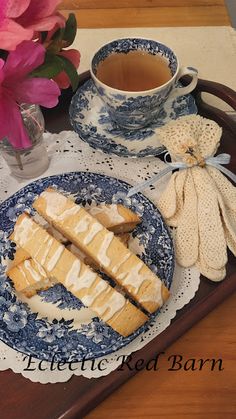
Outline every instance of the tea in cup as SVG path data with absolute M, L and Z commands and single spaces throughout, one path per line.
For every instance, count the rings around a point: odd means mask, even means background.
M 140 38 L 125 38 L 112 41 L 99 49 L 92 58 L 90 72 L 98 93 L 105 104 L 111 118 L 116 123 L 121 127 L 127 129 L 138 129 L 149 125 L 155 121 L 164 105 L 167 100 L 172 99 L 188 94 L 196 87 L 197 81 L 197 70 L 187 67 L 180 67 L 179 61 L 175 53 L 167 46 L 157 41 Z M 191 76 L 191 80 L 189 84 L 184 87 L 177 86 L 179 79 L 185 75 Z

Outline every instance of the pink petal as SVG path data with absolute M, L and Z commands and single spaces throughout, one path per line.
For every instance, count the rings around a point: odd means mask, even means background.
M 23 78 L 40 65 L 44 62 L 45 48 L 40 44 L 36 43 L 32 41 L 24 41 L 13 51 L 9 53 L 4 69 L 5 78 L 5 82 L 9 84 L 14 82 L 15 80 Z
M 18 106 L 15 101 L 6 95 L 2 94 L 0 98 L 0 116 L 1 114 L 0 123 L 0 137 L 1 141 L 6 136 L 8 140 L 12 145 L 12 146 L 18 149 L 31 147 L 31 142 L 24 126 L 20 111 Z
M 5 61 L 2 59 L 0 59 L 0 85 L 4 79 L 4 72 L 2 70 L 5 64 Z
M 59 88 L 55 82 L 51 80 L 44 78 L 28 78 L 18 83 L 12 84 L 12 91 L 14 92 L 14 96 L 15 100 L 19 103 L 25 103 L 38 104 L 46 107 L 51 108 L 57 105 L 58 101 L 58 97 L 61 93 Z
M 25 29 L 21 26 L 12 20 L 10 19 L 5 19 L 4 22 L 0 23 L 0 49 L 4 49 L 8 51 L 11 51 L 15 49 L 18 44 L 25 40 L 29 40 L 32 39 L 33 35 L 33 30 L 31 29 Z
M 25 12 L 29 5 L 31 0 L 11 0 L 7 0 L 6 12 L 6 16 L 11 18 L 15 18 L 21 15 Z
M 6 17 L 7 11 L 7 6 L 8 0 L 1 0 L 0 9 L 0 23 L 3 22 Z
M 63 70 L 62 72 L 58 74 L 58 75 L 54 77 L 54 80 L 60 88 L 61 89 L 67 89 L 70 85 L 71 84 L 69 79 L 67 75 Z
M 67 50 L 63 50 L 57 55 L 61 55 L 63 56 L 72 62 L 75 67 L 77 68 L 79 67 L 81 55 L 79 51 L 74 49 L 71 49 Z
M 29 6 L 25 12 L 21 17 L 24 21 L 25 22 L 30 22 L 33 18 L 33 20 L 38 19 L 52 15 L 55 11 L 56 7 L 61 3 L 61 0 L 31 0 Z
M 4 68 L 5 62 L 3 59 L 0 59 L 0 70 L 2 70 L 3 66 Z

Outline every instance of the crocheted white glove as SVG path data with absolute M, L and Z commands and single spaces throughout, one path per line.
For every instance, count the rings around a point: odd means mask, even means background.
M 199 116 L 187 116 L 171 122 L 160 129 L 160 140 L 170 153 L 172 160 L 185 163 L 188 167 L 173 174 L 166 189 L 159 200 L 159 208 L 168 225 L 176 228 L 174 236 L 177 262 L 182 266 L 189 267 L 196 264 L 202 274 L 211 280 L 218 281 L 223 279 L 226 273 L 225 268 L 227 261 L 227 246 L 236 256 L 236 187 L 216 168 L 206 164 L 205 159 L 215 154 L 219 146 L 222 130 L 215 122 Z

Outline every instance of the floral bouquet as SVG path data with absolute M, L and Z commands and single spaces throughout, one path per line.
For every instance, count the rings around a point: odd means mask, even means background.
M 0 141 L 6 138 L 15 149 L 23 149 L 31 146 L 31 141 L 24 125 L 21 113 L 21 104 L 36 104 L 50 108 L 57 105 L 61 89 L 71 86 L 75 90 L 78 84 L 78 75 L 77 70 L 80 60 L 80 52 L 73 49 L 66 49 L 73 43 L 76 33 L 76 20 L 74 15 L 70 14 L 67 21 L 56 9 L 61 0 L 0 0 Z

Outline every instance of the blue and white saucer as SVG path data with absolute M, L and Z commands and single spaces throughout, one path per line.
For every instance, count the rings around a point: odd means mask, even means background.
M 78 89 L 72 100 L 69 111 L 71 123 L 74 129 L 79 135 L 82 140 L 86 142 L 93 148 L 101 151 L 107 154 L 114 154 L 123 157 L 130 157 L 134 158 L 141 157 L 152 157 L 161 154 L 165 148 L 160 143 L 158 139 L 158 128 L 164 125 L 170 121 L 179 117 L 197 113 L 197 108 L 194 99 L 191 94 L 167 101 L 159 114 L 158 119 L 150 126 L 137 130 L 128 130 L 122 129 L 111 120 L 105 106 L 97 93 L 96 89 L 92 80 L 90 79 Z

